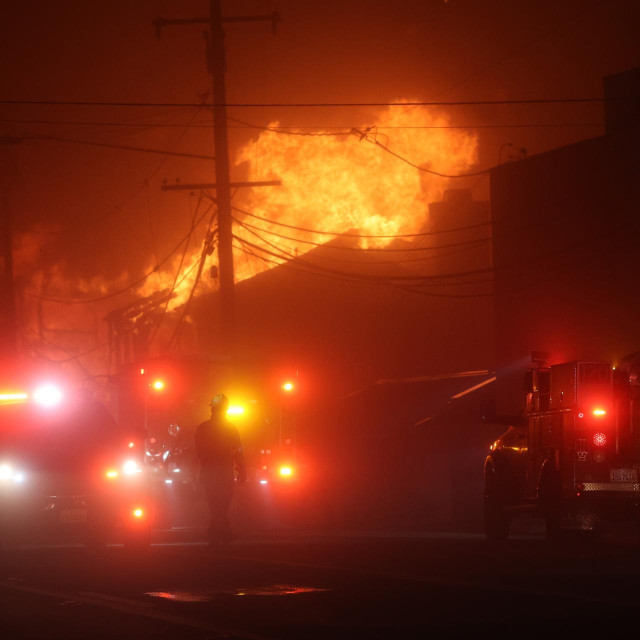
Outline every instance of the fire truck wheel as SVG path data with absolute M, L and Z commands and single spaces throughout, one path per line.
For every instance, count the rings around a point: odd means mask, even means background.
M 485 535 L 488 541 L 503 541 L 508 538 L 511 521 L 511 519 L 505 508 L 504 494 L 495 470 L 492 464 L 488 464 L 485 473 L 484 500 L 484 515 Z
M 560 483 L 556 473 L 548 470 L 542 474 L 539 490 L 539 503 L 541 512 L 544 518 L 546 535 L 548 540 L 552 542 L 560 542 L 563 534 L 561 523 L 561 510 L 559 496 L 560 489 L 559 488 Z

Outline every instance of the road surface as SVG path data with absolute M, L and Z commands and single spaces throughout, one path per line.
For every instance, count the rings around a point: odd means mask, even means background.
M 265 533 L 238 539 L 226 550 L 211 551 L 201 539 L 200 531 L 166 531 L 150 549 L 135 552 L 114 544 L 96 552 L 67 544 L 16 544 L 2 551 L 0 569 L 1 611 L 0 624 L 5 638 L 235 638 L 260 639 L 480 637 L 488 634 L 494 637 L 627 637 L 625 625 L 637 625 L 640 555 L 635 539 L 623 536 L 599 541 L 571 540 L 553 547 L 540 536 L 522 536 L 497 547 L 486 543 L 480 535 L 400 532 Z

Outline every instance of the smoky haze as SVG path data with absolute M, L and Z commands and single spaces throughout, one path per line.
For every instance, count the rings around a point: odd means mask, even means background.
M 632 2 L 586 4 L 576 1 L 530 3 L 450 1 L 446 2 L 366 2 L 336 2 L 314 3 L 250 1 L 225 3 L 225 14 L 265 14 L 277 9 L 282 19 L 274 36 L 266 23 L 230 24 L 226 28 L 228 102 L 245 103 L 360 103 L 439 99 L 457 101 L 601 96 L 601 77 L 637 63 Z M 127 303 L 134 295 L 171 286 L 181 251 L 162 262 L 188 232 L 194 215 L 205 210 L 196 193 L 160 191 L 161 184 L 211 182 L 213 161 L 141 152 L 150 149 L 203 156 L 214 155 L 210 110 L 190 107 L 86 107 L 2 104 L 0 110 L 2 132 L 23 141 L 2 149 L 9 166 L 7 190 L 16 226 L 17 271 L 27 292 L 59 299 L 94 298 L 126 287 L 162 263 L 142 290 L 135 288 L 96 309 L 78 312 L 95 324 L 109 310 Z M 210 82 L 205 63 L 205 42 L 199 26 L 165 28 L 159 41 L 151 22 L 156 17 L 187 17 L 207 14 L 207 2 L 146 2 L 97 5 L 78 2 L 14 4 L 5 11 L 0 49 L 4 62 L 4 100 L 210 103 Z M 408 130 L 394 129 L 393 117 L 371 107 L 325 108 L 266 107 L 229 109 L 232 181 L 273 176 L 273 158 L 259 149 L 263 140 L 272 151 L 290 143 L 287 138 L 252 128 L 273 125 L 295 132 L 342 132 L 370 127 L 375 140 L 402 152 L 410 161 L 437 171 L 451 168 L 456 172 L 489 167 L 525 153 L 531 154 L 602 133 L 601 103 L 562 105 L 483 105 L 401 109 L 400 126 L 424 126 L 424 116 L 447 126 L 472 128 L 445 130 L 453 137 L 474 138 L 476 151 L 465 163 L 451 164 L 448 150 L 431 158 L 419 153 L 419 133 L 414 149 L 402 143 Z M 419 207 L 426 221 L 427 206 L 451 186 L 471 188 L 476 200 L 488 200 L 487 181 L 442 184 L 430 192 L 422 178 Z M 233 202 L 248 210 L 262 203 L 265 214 L 277 192 L 238 191 Z M 296 173 L 296 155 L 308 162 L 314 140 L 299 139 L 288 163 L 288 180 Z M 196 257 L 207 227 L 205 221 L 190 238 L 187 260 Z M 301 208 L 284 204 L 279 214 L 294 225 L 306 220 Z M 239 256 L 235 258 L 242 277 L 250 277 L 265 267 Z M 421 226 L 414 217 L 396 232 L 410 232 Z M 349 219 L 333 231 L 345 231 L 363 226 Z M 394 160 L 389 155 L 380 171 L 386 180 Z M 344 192 L 336 192 L 337 205 L 352 207 Z M 50 306 L 51 317 L 65 312 Z M 372 146 L 369 154 L 385 153 Z M 330 160 L 330 150 L 318 163 Z

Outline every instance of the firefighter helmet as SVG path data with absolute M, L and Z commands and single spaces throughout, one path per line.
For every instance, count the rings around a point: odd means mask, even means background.
M 228 409 L 229 401 L 226 395 L 221 392 L 213 397 L 210 403 L 212 410 L 219 410 L 224 412 Z

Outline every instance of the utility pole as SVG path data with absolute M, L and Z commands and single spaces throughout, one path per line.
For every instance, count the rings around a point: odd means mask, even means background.
M 280 16 L 276 13 L 267 15 L 222 17 L 221 0 L 210 0 L 210 14 L 208 18 L 201 18 L 168 20 L 158 17 L 153 21 L 159 37 L 162 27 L 173 25 L 208 24 L 209 32 L 204 34 L 207 41 L 207 58 L 208 70 L 212 78 L 213 114 L 215 161 L 215 172 L 216 198 L 218 213 L 218 247 L 221 317 L 225 337 L 231 348 L 232 355 L 235 355 L 235 316 L 234 271 L 232 240 L 232 220 L 230 174 L 227 130 L 226 91 L 225 75 L 226 71 L 226 58 L 223 23 L 228 22 L 242 22 L 271 21 L 274 32 Z
M 221 0 L 210 0 L 210 40 L 208 48 L 208 56 L 209 72 L 212 78 L 215 168 L 218 216 L 218 242 L 220 297 L 222 322 L 226 337 L 231 339 L 232 348 L 235 352 L 235 312 L 234 271 L 232 241 L 232 225 L 230 179 L 228 148 L 225 75 L 226 71 L 226 54 L 224 44 L 224 34 L 221 11 Z
M 13 229 L 11 207 L 9 193 L 10 177 L 15 171 L 14 153 L 8 150 L 3 150 L 0 162 L 0 173 L 1 177 L 0 190 L 0 254 L 2 258 L 3 266 L 0 284 L 0 303 L 2 307 L 0 311 L 0 357 L 12 357 L 17 355 L 17 330 L 14 277 L 13 270 Z M 8 136 L 0 136 L 0 145 L 14 145 L 19 143 L 21 139 Z

